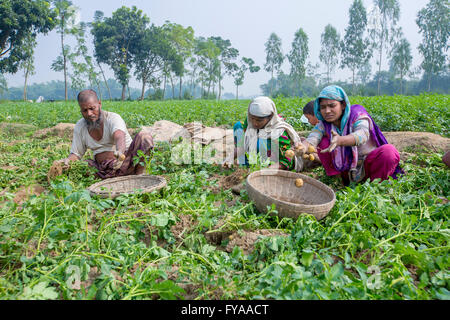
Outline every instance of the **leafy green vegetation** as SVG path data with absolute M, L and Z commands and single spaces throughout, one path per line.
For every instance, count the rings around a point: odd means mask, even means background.
M 116 112 L 120 114 L 131 129 L 144 125 L 151 125 L 156 121 L 164 119 L 181 124 L 196 121 L 200 121 L 207 126 L 218 125 L 224 125 L 230 128 L 237 121 L 242 121 L 246 114 L 249 101 L 245 100 L 212 101 L 206 100 L 184 101 L 171 100 L 167 101 L 147 101 L 117 102 L 103 101 L 102 105 L 105 110 Z M 361 104 L 366 108 L 379 126 L 385 131 L 423 131 L 436 133 L 446 137 L 450 137 L 450 124 L 448 120 L 450 118 L 449 95 L 424 94 L 419 96 L 385 96 L 367 97 L 355 96 L 350 98 L 351 104 Z M 41 128 L 51 127 L 61 122 L 75 123 L 80 117 L 79 109 L 76 102 L 59 102 L 35 104 L 24 102 L 5 102 L 0 104 L 0 122 L 17 122 L 31 124 Z M 310 126 L 303 124 L 300 120 L 304 105 L 313 98 L 276 98 L 275 102 L 279 113 L 297 130 L 310 130 Z
M 67 173 L 49 183 L 46 174 L 53 161 L 68 156 L 70 139 L 51 136 L 39 139 L 32 136 L 36 128 L 24 127 L 20 130 L 1 130 L 0 136 L 0 298 L 5 299 L 300 299 L 450 299 L 449 248 L 450 172 L 441 161 L 442 152 L 418 153 L 401 162 L 407 174 L 400 179 L 345 187 L 318 168 L 307 173 L 335 189 L 337 201 L 328 216 L 320 221 L 306 214 L 295 220 L 259 213 L 243 190 L 240 197 L 218 187 L 218 180 L 233 174 L 233 170 L 207 164 L 172 165 L 169 144 L 159 144 L 149 162 L 151 173 L 164 176 L 169 184 L 161 192 L 120 196 L 114 200 L 91 197 L 85 188 L 98 180 L 84 161 L 76 162 Z M 229 124 L 245 115 L 246 102 L 140 102 L 104 105 L 105 109 L 120 112 L 131 128 L 163 118 L 180 123 L 202 119 L 207 124 Z M 448 136 L 448 96 L 434 96 L 400 97 L 354 98 L 352 102 L 365 105 L 383 129 L 421 130 L 420 124 L 432 121 L 434 131 Z M 11 103 L 0 105 L 2 121 L 30 123 L 42 128 L 61 122 L 73 122 L 80 118 L 76 104 L 40 104 Z M 213 243 L 207 236 L 208 231 L 230 231 L 237 237 L 245 231 L 262 229 L 278 231 L 283 234 L 259 239 L 248 253 L 238 246 L 225 250 L 231 242 L 230 236 Z M 294 121 L 307 99 L 276 100 L 278 110 L 300 129 L 300 124 Z M 19 200 L 20 190 L 38 185 L 43 191 Z M 408 111 L 400 112 L 401 105 L 408 106 Z

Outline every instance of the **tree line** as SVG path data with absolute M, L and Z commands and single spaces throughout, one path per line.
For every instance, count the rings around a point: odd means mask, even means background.
M 21 70 L 24 75 L 23 100 L 27 100 L 27 83 L 29 76 L 35 73 L 34 62 L 34 51 L 37 33 L 45 34 L 55 29 L 60 37 L 60 51 L 50 68 L 64 74 L 64 100 L 68 99 L 69 86 L 72 92 L 76 92 L 88 86 L 95 88 L 108 99 L 113 99 L 109 81 L 105 77 L 105 67 L 112 69 L 116 81 L 121 87 L 121 99 L 131 98 L 130 80 L 133 75 L 141 84 L 139 98 L 164 99 L 170 89 L 172 98 L 187 99 L 196 97 L 222 99 L 223 77 L 228 76 L 233 78 L 236 91 L 235 98 L 239 98 L 239 87 L 243 85 L 246 74 L 261 71 L 252 58 L 239 56 L 239 50 L 233 47 L 230 40 L 218 36 L 196 37 L 193 29 L 168 21 L 160 26 L 150 23 L 149 17 L 135 6 L 130 8 L 123 6 L 107 17 L 100 11 L 96 11 L 91 22 L 76 22 L 77 8 L 68 0 L 4 0 L 0 6 L 0 96 L 8 89 L 3 73 L 15 73 Z M 362 93 L 376 82 L 376 95 L 387 91 L 383 88 L 389 80 L 401 95 L 407 85 L 411 93 L 412 84 L 405 78 L 422 73 L 427 91 L 431 90 L 437 78 L 448 79 L 449 67 L 447 54 L 449 32 L 449 0 L 432 0 L 418 13 L 416 21 L 423 39 L 418 48 L 423 60 L 419 69 L 412 70 L 411 46 L 398 25 L 400 10 L 398 0 L 373 0 L 373 11 L 367 12 L 361 0 L 354 0 L 349 10 L 349 22 L 342 37 L 330 23 L 326 26 L 321 36 L 320 65 L 309 62 L 308 36 L 302 28 L 296 30 L 290 51 L 285 55 L 282 51 L 282 41 L 275 33 L 271 33 L 265 45 L 266 59 L 263 68 L 272 75 L 268 83 L 260 86 L 265 95 L 303 95 L 323 85 L 336 82 L 332 78 L 337 68 L 351 70 L 351 86 L 346 82 L 341 83 L 352 93 Z M 92 36 L 94 49 L 92 56 L 88 49 L 88 31 Z M 287 75 L 280 69 L 287 59 L 291 71 Z M 371 58 L 376 60 L 377 69 L 372 80 Z M 389 58 L 389 70 L 382 70 L 382 62 Z M 68 36 L 77 41 L 73 48 L 67 44 Z M 416 89 L 424 85 L 422 81 L 417 81 Z M 318 72 L 321 66 L 326 73 Z M 443 90 L 448 92 L 448 85 Z
M 373 0 L 373 9 L 368 13 L 361 0 L 354 0 L 349 10 L 349 21 L 343 36 L 329 23 L 321 35 L 321 46 L 319 60 L 326 73 L 319 73 L 320 65 L 306 62 L 309 55 L 308 36 L 301 27 L 295 34 L 291 51 L 285 55 L 282 51 L 282 40 L 273 32 L 265 44 L 266 56 L 265 70 L 271 73 L 271 78 L 267 84 L 260 85 L 263 93 L 269 95 L 302 95 L 317 91 L 317 81 L 320 87 L 333 82 L 332 75 L 336 68 L 349 69 L 352 75 L 350 82 L 340 81 L 341 85 L 348 88 L 348 92 L 363 94 L 404 93 L 406 83 L 411 94 L 432 90 L 433 83 L 435 91 L 449 93 L 449 83 L 448 44 L 450 29 L 449 0 L 432 0 L 418 12 L 416 23 L 423 38 L 418 48 L 423 60 L 419 68 L 413 70 L 412 61 L 411 46 L 398 25 L 400 14 L 400 6 L 398 0 Z M 286 75 L 281 69 L 282 65 L 286 58 L 290 65 L 290 72 Z M 406 76 L 412 77 L 423 73 L 422 80 L 405 81 Z M 371 59 L 375 59 L 377 69 L 371 80 L 372 68 Z M 382 70 L 382 65 L 387 57 L 389 61 L 389 70 Z M 376 82 L 376 91 L 373 90 L 374 82 Z M 444 80 L 443 84 L 438 80 Z

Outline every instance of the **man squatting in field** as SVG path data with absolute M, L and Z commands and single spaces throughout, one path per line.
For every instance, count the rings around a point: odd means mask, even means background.
M 142 159 L 135 165 L 133 163 L 133 157 L 137 156 L 138 150 L 142 150 L 144 154 L 149 155 L 154 146 L 152 137 L 150 133 L 141 131 L 132 139 L 128 131 L 125 123 L 121 116 L 113 112 L 103 111 L 101 107 L 101 102 L 98 98 L 94 90 L 89 89 L 79 92 L 78 97 L 78 102 L 83 118 L 77 122 L 74 129 L 72 145 L 69 156 L 67 158 L 60 160 L 63 164 L 63 169 L 67 169 L 70 162 L 80 160 L 88 149 L 92 149 L 94 158 L 93 160 L 87 160 L 88 164 L 98 169 L 97 175 L 103 179 L 134 174 L 138 175 L 145 173 L 145 167 L 139 164 Z
M 306 149 L 310 144 L 320 151 L 319 156 L 326 173 L 329 176 L 341 175 L 344 185 L 348 185 L 350 181 L 358 183 L 367 179 L 378 179 L 385 180 L 389 177 L 396 179 L 398 174 L 404 173 L 399 164 L 400 156 L 395 146 L 389 144 L 379 128 L 362 105 L 350 105 L 348 97 L 342 88 L 338 86 L 329 86 L 324 88 L 314 102 L 314 113 L 319 121 L 303 144 Z

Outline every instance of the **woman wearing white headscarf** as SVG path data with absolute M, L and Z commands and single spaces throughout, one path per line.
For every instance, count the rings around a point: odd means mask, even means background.
M 256 98 L 251 101 L 248 108 L 247 117 L 243 125 L 238 121 L 234 126 L 234 136 L 237 156 L 239 165 L 249 165 L 246 154 L 250 155 L 253 154 L 259 155 L 262 162 L 266 161 L 269 157 L 274 163 L 269 167 L 290 170 L 294 169 L 298 172 L 303 169 L 303 162 L 301 157 L 295 155 L 291 158 L 286 156 L 286 151 L 292 148 L 296 142 L 300 142 L 300 138 L 292 126 L 285 122 L 278 114 L 275 104 L 270 98 L 262 96 Z M 278 144 L 278 153 L 272 153 Z

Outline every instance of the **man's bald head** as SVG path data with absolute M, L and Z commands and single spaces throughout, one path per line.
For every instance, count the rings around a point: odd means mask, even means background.
M 90 99 L 94 99 L 94 101 L 98 102 L 99 100 L 97 95 L 95 91 L 91 89 L 88 89 L 80 91 L 77 97 L 78 102 L 80 105 L 90 100 Z

